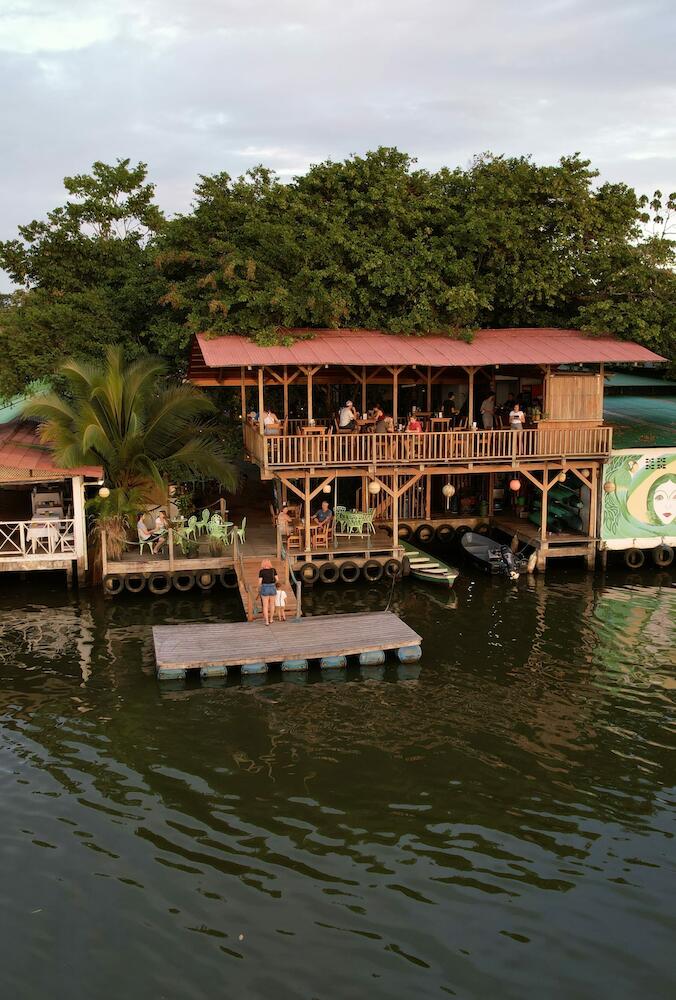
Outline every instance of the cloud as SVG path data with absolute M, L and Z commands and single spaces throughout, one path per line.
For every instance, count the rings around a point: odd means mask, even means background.
M 0 160 L 0 238 L 14 236 L 17 225 L 39 216 L 62 200 L 61 177 L 87 169 L 94 160 L 126 156 L 147 161 L 163 206 L 170 212 L 187 209 L 197 174 L 226 170 L 235 176 L 262 160 L 286 178 L 327 157 L 338 158 L 385 144 L 407 150 L 425 167 L 464 164 L 477 152 L 531 153 L 538 162 L 553 162 L 577 149 L 594 161 L 606 179 L 626 181 L 644 191 L 675 189 L 676 130 L 671 113 L 676 93 L 671 43 L 676 22 L 676 8 L 670 0 L 514 0 L 417 0 L 214 0 L 16 0 L 6 0 L 0 18 L 0 127 L 5 152 Z

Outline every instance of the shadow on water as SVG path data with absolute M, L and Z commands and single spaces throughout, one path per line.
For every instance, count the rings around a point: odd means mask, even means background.
M 422 663 L 209 683 L 159 686 L 154 679 L 150 626 L 159 622 L 241 620 L 240 600 L 230 592 L 106 601 L 97 594 L 67 595 L 57 582 L 0 588 L 0 778 L 3 803 L 0 978 L 6 996 L 191 997 L 238 994 L 255 997 L 433 996 L 516 997 L 667 996 L 675 915 L 668 880 L 673 851 L 674 592 L 669 574 L 591 576 L 558 568 L 544 577 L 522 578 L 516 585 L 463 574 L 449 593 L 407 581 L 394 589 L 391 607 L 425 638 Z M 317 587 L 304 598 L 308 614 L 383 609 L 390 598 L 389 587 Z

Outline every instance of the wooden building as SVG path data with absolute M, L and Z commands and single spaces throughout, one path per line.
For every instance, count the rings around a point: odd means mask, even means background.
M 332 492 L 333 500 L 365 510 L 373 505 L 376 522 L 391 530 L 393 551 L 398 539 L 417 532 L 421 540 L 441 529 L 495 525 L 538 548 L 538 567 L 543 570 L 548 558 L 565 555 L 583 556 L 592 567 L 596 550 L 598 494 L 602 466 L 612 447 L 612 430 L 603 423 L 604 363 L 644 363 L 664 360 L 636 343 L 588 336 L 579 331 L 552 329 L 477 330 L 471 342 L 438 335 L 402 337 L 371 330 L 291 330 L 290 346 L 259 346 L 243 336 L 197 336 L 192 343 L 188 377 L 194 384 L 221 389 L 222 406 L 241 421 L 246 452 L 259 467 L 262 479 L 275 481 L 280 498 L 296 497 L 304 511 L 303 555 L 311 556 L 310 513 L 325 493 Z M 564 480 L 576 501 L 575 527 L 566 530 L 552 517 L 553 499 Z M 334 416 L 349 398 L 363 417 L 354 432 L 342 433 Z M 393 419 L 394 432 L 376 432 L 367 414 L 376 403 Z M 520 399 L 528 418 L 522 430 L 511 430 L 508 417 L 513 398 Z M 494 426 L 484 427 L 482 402 L 495 395 Z M 411 433 L 404 428 L 412 411 L 419 416 L 423 432 Z M 279 419 L 260 419 L 269 410 Z
M 84 499 L 85 485 L 88 481 L 95 485 L 100 478 L 101 469 L 88 467 L 65 469 L 57 466 L 50 450 L 40 444 L 35 424 L 14 419 L 0 426 L 0 573 L 48 570 L 64 570 L 69 584 L 75 571 L 79 580 L 83 581 L 87 568 L 87 550 Z

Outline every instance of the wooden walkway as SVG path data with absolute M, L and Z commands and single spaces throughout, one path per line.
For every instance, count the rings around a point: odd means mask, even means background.
M 253 626 L 249 623 L 216 624 L 188 623 L 180 625 L 152 627 L 158 678 L 184 677 L 186 670 L 199 669 L 203 676 L 226 672 L 228 668 L 257 664 L 262 666 L 274 663 L 283 663 L 374 653 L 420 646 L 422 638 L 392 612 L 370 613 L 308 617 L 266 627 L 262 622 Z
M 261 560 L 258 556 L 235 561 L 235 569 L 237 576 L 240 594 L 245 612 L 248 621 L 262 620 L 262 607 L 259 595 L 259 577 Z M 293 585 L 289 578 L 286 560 L 271 558 L 272 565 L 277 570 L 278 578 L 282 588 L 287 593 L 286 610 L 287 619 L 292 618 L 297 614 L 297 601 Z

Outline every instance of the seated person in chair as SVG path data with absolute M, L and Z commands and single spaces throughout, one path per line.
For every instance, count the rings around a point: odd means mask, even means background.
M 163 537 L 157 531 L 153 532 L 146 525 L 143 512 L 139 512 L 137 523 L 137 529 L 138 537 L 140 542 L 149 542 L 151 545 L 151 550 L 153 554 L 157 554 L 163 543 Z
M 351 431 L 355 429 L 356 425 L 357 414 L 353 402 L 348 400 L 343 407 L 340 408 L 338 416 L 338 424 L 339 430 Z
M 328 501 L 323 501 L 319 510 L 317 510 L 311 520 L 314 524 L 330 526 L 332 520 L 333 514 Z

